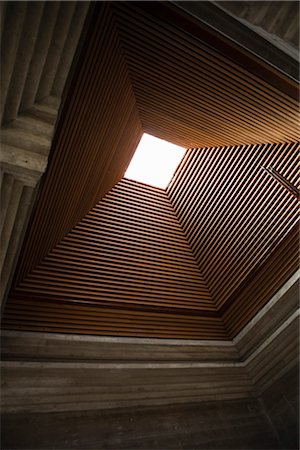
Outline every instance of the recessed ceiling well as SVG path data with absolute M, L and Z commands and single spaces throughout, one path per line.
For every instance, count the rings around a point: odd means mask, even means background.
M 4 328 L 71 333 L 173 338 L 224 339 L 235 336 L 298 268 L 298 212 L 296 198 L 263 168 L 270 166 L 297 188 L 297 169 L 299 145 L 298 99 L 294 96 L 295 82 L 236 46 L 231 53 L 232 43 L 212 29 L 206 30 L 170 2 L 95 2 L 87 31 L 56 127 L 49 163 L 30 222 L 4 316 Z M 122 177 L 144 132 L 188 149 L 166 190 L 148 185 L 149 180 L 133 181 Z M 165 166 L 160 152 L 154 169 Z

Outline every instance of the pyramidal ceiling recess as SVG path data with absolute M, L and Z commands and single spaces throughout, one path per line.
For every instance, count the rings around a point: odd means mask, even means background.
M 134 154 L 130 164 L 125 174 L 125 178 L 143 183 L 163 189 L 166 189 L 174 174 L 185 153 L 185 149 L 155 137 L 144 133 Z

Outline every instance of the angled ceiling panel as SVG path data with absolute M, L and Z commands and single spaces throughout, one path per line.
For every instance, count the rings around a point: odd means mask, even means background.
M 49 295 L 71 301 L 75 299 L 87 303 L 109 306 L 127 304 L 141 306 L 151 306 L 165 308 L 198 310 L 202 309 L 215 310 L 211 297 L 167 196 L 163 190 L 124 179 L 117 184 L 78 224 L 47 256 L 20 285 L 21 291 L 33 294 Z
M 299 268 L 299 221 L 289 232 L 286 236 L 266 258 L 254 266 L 249 276 L 245 277 L 238 289 L 230 296 L 224 305 L 219 311 L 221 313 L 225 328 L 232 339 L 278 291 L 284 284 Z M 293 304 L 289 304 L 286 309 L 291 310 Z
M 122 178 L 124 168 L 128 163 L 142 135 L 142 130 L 132 90 L 122 56 L 112 15 L 108 4 L 100 2 L 96 7 L 97 13 L 91 17 L 92 22 L 81 50 L 77 70 L 69 84 L 68 93 L 57 128 L 50 157 L 50 162 L 44 180 L 33 220 L 30 225 L 25 250 L 26 255 L 21 268 L 22 275 L 36 265 L 117 181 Z M 31 252 L 32 244 L 35 249 Z M 43 207 L 47 204 L 46 211 Z
M 99 2 L 94 4 L 81 52 L 77 59 L 77 68 L 71 81 L 55 135 L 49 165 L 23 254 L 19 279 L 36 265 L 117 181 L 122 178 L 143 131 L 187 148 L 290 141 L 298 135 L 298 104 L 295 97 L 296 84 L 283 75 L 264 68 L 263 78 L 252 73 L 261 67 L 258 60 L 248 59 L 249 70 L 245 70 L 245 51 L 238 58 L 236 48 L 232 49 L 237 58 L 234 63 L 230 57 L 229 44 L 221 41 L 215 31 L 208 33 L 190 17 L 178 12 L 177 8 L 158 3 L 129 2 Z M 173 19 L 167 21 L 163 13 Z M 178 21 L 178 13 L 182 19 L 182 23 Z M 279 88 L 273 85 L 278 81 Z
M 103 334 L 130 334 L 142 336 L 148 335 L 160 337 L 168 336 L 199 337 L 209 335 L 222 338 L 226 335 L 210 294 L 165 191 L 135 182 L 123 179 L 110 191 L 14 290 L 5 312 L 4 327 L 13 327 L 31 330 L 49 328 L 65 332 L 70 326 L 70 331 Z M 50 308 L 49 301 L 54 303 Z
M 159 19 L 159 5 L 148 10 L 135 3 L 125 4 L 120 2 L 115 5 L 120 40 L 125 56 L 142 123 L 145 131 L 188 148 L 197 147 L 258 143 L 279 142 L 298 138 L 296 102 L 258 77 L 238 66 L 238 61 L 232 62 L 221 53 L 212 49 L 210 40 L 205 43 L 169 22 Z
M 94 4 L 87 32 L 65 100 L 55 134 L 50 161 L 30 224 L 11 293 L 5 310 L 4 327 L 10 328 L 94 334 L 226 339 L 238 332 L 241 326 L 255 314 L 273 292 L 295 269 L 295 256 L 291 249 L 291 230 L 297 219 L 296 200 L 260 166 L 271 165 L 292 184 L 296 184 L 296 171 L 298 123 L 298 106 L 295 83 L 227 42 L 164 2 L 99 2 Z M 139 140 L 144 131 L 190 149 L 167 191 L 170 201 L 165 192 L 121 179 Z M 270 288 L 266 294 L 261 281 L 254 300 L 248 295 L 244 301 L 245 281 L 253 281 L 253 273 L 263 264 L 276 268 L 268 281 Z M 284 267 L 280 268 L 279 258 L 284 258 Z
M 273 167 L 293 184 L 298 182 L 299 142 L 289 144 L 255 145 L 189 150 L 184 161 L 169 186 L 167 191 L 193 252 L 218 308 L 222 306 L 256 265 L 260 261 L 270 253 L 287 234 L 298 219 L 298 208 L 297 199 L 282 185 L 267 172 L 264 167 Z

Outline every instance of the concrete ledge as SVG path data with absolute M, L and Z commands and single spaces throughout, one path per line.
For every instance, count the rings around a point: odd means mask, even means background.
M 298 335 L 299 309 L 295 309 L 295 291 L 299 277 L 297 272 L 232 342 L 147 339 L 101 337 L 10 331 L 2 331 L 2 381 L 3 385 L 2 406 L 4 413 L 90 410 L 187 403 L 245 398 L 253 398 L 261 394 L 298 363 Z
M 0 164 L 3 163 L 8 164 L 22 168 L 24 168 L 42 173 L 46 170 L 48 160 L 48 156 L 41 155 L 21 148 L 13 147 L 10 145 L 1 143 L 1 147 L 0 160 Z

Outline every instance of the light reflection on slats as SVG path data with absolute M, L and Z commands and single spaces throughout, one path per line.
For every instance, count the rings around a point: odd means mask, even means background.
M 141 2 L 96 2 L 78 61 L 57 126 L 48 168 L 28 231 L 13 289 L 5 311 L 4 326 L 9 328 L 101 334 L 196 338 L 225 338 L 236 333 L 255 313 L 273 292 L 295 270 L 295 256 L 291 249 L 289 233 L 297 218 L 296 200 L 261 167 L 269 164 L 292 183 L 297 184 L 298 106 L 293 82 L 240 49 L 240 57 L 233 61 L 228 50 L 231 46 L 213 31 L 207 32 L 185 17 L 179 20 L 175 5 Z M 165 192 L 127 181 L 120 181 L 143 131 L 185 147 L 188 151 L 167 191 L 171 204 Z M 249 292 L 242 301 L 245 279 L 251 284 L 257 265 L 266 264 L 269 256 L 273 263 L 267 291 L 259 281 L 253 299 Z M 163 18 L 167 10 L 173 19 L 166 22 Z M 274 255 L 280 255 L 284 263 L 282 267 Z
M 188 148 L 293 141 L 298 135 L 298 102 L 272 85 L 267 83 L 266 79 L 282 81 L 280 87 L 291 86 L 291 81 L 277 73 L 260 78 L 253 72 L 263 64 L 256 60 L 249 64 L 248 70 L 229 58 L 230 52 L 224 53 L 224 45 L 218 49 L 217 43 L 221 38 L 212 31 L 206 36 L 200 25 L 196 30 L 193 23 L 188 30 L 183 23 L 188 19 L 182 17 L 182 24 L 177 23 L 175 6 L 152 3 L 151 8 L 141 2 L 101 2 L 95 4 L 75 75 L 71 81 L 53 145 L 50 165 L 31 225 L 23 255 L 18 280 L 35 266 L 124 174 L 132 154 L 143 131 Z M 175 22 L 161 20 L 166 10 Z M 241 62 L 246 57 L 241 49 Z M 203 39 L 197 36 L 198 30 Z
M 167 191 L 187 238 L 217 306 L 221 307 L 240 285 L 245 277 L 250 273 L 254 266 L 273 250 L 275 242 L 283 238 L 298 219 L 297 201 L 283 186 L 262 169 L 262 165 L 271 164 L 279 171 L 288 165 L 290 179 L 294 180 L 297 173 L 299 143 L 272 145 L 254 145 L 235 147 L 189 150 L 188 155 L 169 186 Z
M 166 193 L 162 190 L 124 179 L 116 185 L 104 199 L 90 212 L 99 218 L 97 223 L 91 222 L 88 214 L 28 277 L 20 283 L 8 305 L 5 316 L 5 326 L 32 327 L 67 328 L 73 326 L 73 330 L 85 330 L 98 334 L 113 333 L 161 336 L 201 336 L 207 332 L 220 337 L 225 336 L 221 321 L 217 315 L 209 292 L 177 220 Z M 40 306 L 37 310 L 29 304 L 21 306 L 23 295 L 39 299 Z M 57 310 L 53 312 L 46 312 L 47 297 L 55 300 Z M 124 207 L 124 198 L 127 206 L 122 213 L 123 223 L 116 232 L 115 226 L 119 224 L 120 207 Z M 148 214 L 140 214 L 140 208 L 143 204 L 145 194 Z M 68 314 L 63 313 L 67 303 L 71 303 L 77 300 L 78 304 L 68 307 Z M 163 214 L 159 222 L 155 220 L 159 214 Z M 109 216 L 104 215 L 102 210 L 111 212 Z M 99 306 L 96 310 L 84 305 Z M 81 316 L 82 306 L 87 318 Z M 211 310 L 213 317 L 207 315 Z M 93 264 L 95 258 L 98 264 Z M 113 265 L 114 272 L 110 272 Z

